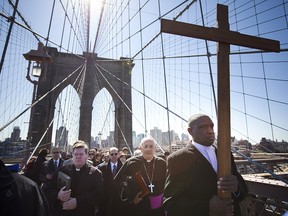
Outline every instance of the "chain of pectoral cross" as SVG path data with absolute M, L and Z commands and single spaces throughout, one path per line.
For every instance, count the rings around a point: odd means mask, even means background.
M 143 157 L 142 156 L 142 160 L 143 166 L 145 170 L 148 180 L 150 184 L 147 186 L 150 188 L 150 192 L 153 193 L 153 188 L 156 186 L 152 184 L 153 179 L 154 175 L 155 162 L 155 158 L 154 160 L 152 159 L 153 160 L 153 164 L 152 173 L 151 180 L 149 174 L 147 171 L 146 166 L 147 165 L 145 165 Z

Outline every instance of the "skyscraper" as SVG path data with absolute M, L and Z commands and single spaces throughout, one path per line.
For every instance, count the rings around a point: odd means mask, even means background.
M 154 129 L 150 130 L 150 134 L 155 140 L 159 145 L 162 145 L 162 130 L 158 129 L 158 127 L 154 127 Z
M 19 126 L 14 126 L 13 131 L 11 134 L 11 141 L 14 142 L 20 141 L 20 133 L 21 131 Z
M 66 145 L 67 147 L 68 141 L 68 133 L 69 131 L 65 128 L 67 127 L 62 126 L 57 130 L 56 131 L 55 145 L 59 147 L 59 149 L 65 149 Z

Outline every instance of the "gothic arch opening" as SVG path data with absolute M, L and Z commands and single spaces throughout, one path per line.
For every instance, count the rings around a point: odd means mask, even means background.
M 90 144 L 91 148 L 108 148 L 114 146 L 115 146 L 114 138 L 115 118 L 115 104 L 111 95 L 107 89 L 106 88 L 102 88 L 97 94 L 94 99 L 93 104 L 92 117 L 91 138 L 91 142 Z
M 56 100 L 54 112 L 54 118 L 52 138 L 51 142 L 53 143 L 61 149 L 69 151 L 69 146 L 73 144 L 78 138 L 79 134 L 79 127 L 80 109 L 79 111 L 80 104 L 80 100 L 78 95 L 76 91 L 72 85 L 68 85 L 68 86 L 64 88 L 58 96 Z

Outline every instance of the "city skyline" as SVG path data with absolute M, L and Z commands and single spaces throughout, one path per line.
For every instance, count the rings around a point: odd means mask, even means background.
M 187 131 L 179 134 L 175 130 L 172 129 L 171 128 L 170 133 L 174 132 L 176 137 L 178 137 L 180 141 L 183 140 L 184 140 L 187 138 L 191 139 L 191 137 Z M 24 141 L 27 139 L 20 136 L 21 130 L 22 129 L 18 126 L 14 126 L 13 128 L 16 128 L 14 129 L 19 130 L 16 137 L 21 138 L 20 140 Z M 141 136 L 143 138 L 145 137 L 145 133 L 137 133 L 137 132 L 133 130 L 131 134 L 135 134 L 133 137 Z M 168 131 L 164 131 L 156 126 L 153 127 L 153 128 L 148 131 L 155 130 L 155 129 L 162 132 L 161 133 L 161 134 L 166 133 L 168 133 Z M 113 134 L 114 132 L 115 131 L 110 131 L 110 135 L 101 138 L 101 140 L 108 140 L 110 137 L 112 132 Z M 12 139 L 13 133 L 15 131 L 11 131 L 11 135 L 7 137 L 3 140 L 0 140 L 0 142 L 5 141 L 6 138 L 7 139 Z M 263 138 L 267 139 L 268 140 L 272 140 L 271 138 L 267 137 L 264 136 L 264 137 L 259 138 L 259 142 L 254 144 L 258 144 L 259 144 Z M 93 135 L 92 133 L 91 135 L 91 139 L 92 137 L 95 139 L 99 139 L 99 134 Z M 231 136 L 231 138 L 234 138 L 239 141 L 241 140 L 245 140 L 247 139 L 240 138 L 234 137 L 236 136 Z M 286 142 L 287 140 L 282 139 L 280 140 L 274 140 L 277 142 Z M 55 131 L 61 131 L 61 129 L 61 128 L 65 128 L 65 126 L 61 126 Z M 53 140 L 55 140 L 54 145 L 57 143 L 57 137 L 52 137 Z M 66 128 L 67 134 L 65 139 L 67 139 L 69 131 Z M 72 142 L 73 143 L 68 143 L 68 145 L 72 145 L 74 143 Z M 215 138 L 217 138 L 217 134 L 215 132 Z M 157 138 L 155 139 L 156 138 L 152 136 L 157 142 Z M 184 134 L 185 138 L 185 139 L 182 138 Z M 172 143 L 174 139 L 171 139 Z M 60 133 L 61 134 L 63 132 L 60 132 Z M 252 144 L 253 146 L 253 143 L 251 143 Z

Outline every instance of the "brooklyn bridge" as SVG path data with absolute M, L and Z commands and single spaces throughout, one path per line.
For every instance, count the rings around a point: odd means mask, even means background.
M 237 165 L 247 184 L 250 196 L 242 203 L 244 215 L 281 215 L 288 210 L 288 120 L 288 73 L 288 1 L 260 0 L 229 0 L 225 1 L 191 0 L 122 0 L 81 1 L 77 0 L 31 1 L 7 0 L 0 5 L 0 48 L 1 52 L 0 73 L 0 158 L 8 163 L 18 162 L 35 154 L 40 148 L 57 146 L 68 153 L 74 140 L 84 140 L 91 148 L 106 149 L 115 145 L 120 149 L 127 147 L 131 155 L 138 148 L 141 137 L 150 136 L 156 139 L 158 155 L 175 151 L 187 145 L 190 138 L 187 132 L 187 120 L 192 114 L 201 113 L 209 115 L 214 120 L 220 157 L 224 157 L 232 151 Z

